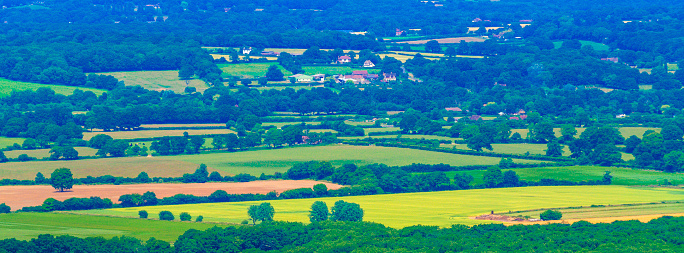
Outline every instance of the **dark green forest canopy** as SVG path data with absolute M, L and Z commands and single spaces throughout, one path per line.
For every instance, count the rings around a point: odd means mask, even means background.
M 172 248 L 169 243 L 152 239 L 144 243 L 136 239 L 128 237 L 116 237 L 112 239 L 94 238 L 79 239 L 75 237 L 42 235 L 30 241 L 20 241 L 9 239 L 0 241 L 0 249 L 10 252 L 59 252 L 63 251 L 96 252 L 109 251 L 128 252 L 239 252 L 248 250 L 290 252 L 308 252 L 324 250 L 348 252 L 355 250 L 365 251 L 442 252 L 542 252 L 550 251 L 633 252 L 675 252 L 682 251 L 682 233 L 684 218 L 663 217 L 646 223 L 635 221 L 620 221 L 608 224 L 593 224 L 583 221 L 572 224 L 529 225 L 505 226 L 501 224 L 478 225 L 471 227 L 456 225 L 449 228 L 442 228 L 427 226 L 413 226 L 398 230 L 385 227 L 379 224 L 363 222 L 323 222 L 306 225 L 299 223 L 267 222 L 254 226 L 246 226 L 222 228 L 216 227 L 205 231 L 191 230 L 180 236 Z

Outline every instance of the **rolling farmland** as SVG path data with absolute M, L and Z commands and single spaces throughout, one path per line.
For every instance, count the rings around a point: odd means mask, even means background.
M 284 200 L 269 201 L 275 209 L 275 219 L 285 221 L 308 222 L 307 214 L 313 201 L 325 201 L 330 208 L 338 199 L 359 204 L 364 210 L 364 221 L 376 222 L 391 227 L 400 228 L 419 224 L 446 227 L 456 224 L 469 225 L 494 222 L 483 220 L 473 220 L 472 217 L 488 213 L 492 211 L 499 213 L 511 211 L 601 205 L 610 205 L 667 201 L 684 201 L 684 190 L 679 189 L 615 186 L 557 186 L 553 187 L 528 187 L 416 193 L 328 198 Z M 254 202 L 218 203 L 128 208 L 101 210 L 78 211 L 78 213 L 132 217 L 137 217 L 138 210 L 147 210 L 153 218 L 160 210 L 168 210 L 174 213 L 187 212 L 194 216 L 203 215 L 206 221 L 212 221 L 238 223 L 247 218 L 247 210 L 250 205 L 261 203 Z

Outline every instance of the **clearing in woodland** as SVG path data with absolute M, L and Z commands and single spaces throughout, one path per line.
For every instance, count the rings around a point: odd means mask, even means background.
M 140 86 L 146 89 L 158 91 L 171 90 L 177 93 L 184 93 L 184 91 L 187 86 L 196 88 L 199 93 L 210 87 L 203 81 L 196 79 L 187 80 L 190 84 L 186 84 L 186 80 L 182 80 L 178 77 L 178 71 L 174 70 L 170 70 L 168 71 L 141 71 L 119 72 L 111 72 L 95 73 L 102 75 L 109 75 L 116 78 L 120 81 L 124 81 L 126 86 Z
M 335 201 L 342 200 L 359 204 L 364 211 L 363 220 L 383 224 L 390 227 L 399 228 L 420 224 L 424 225 L 446 227 L 456 224 L 470 225 L 495 222 L 486 220 L 477 220 L 470 218 L 492 212 L 501 213 L 510 211 L 544 209 L 598 205 L 610 205 L 659 202 L 664 201 L 684 201 L 684 190 L 680 189 L 616 186 L 554 186 L 552 187 L 529 187 L 486 189 L 417 193 L 306 199 L 278 200 L 269 201 L 275 209 L 275 220 L 302 222 L 309 222 L 308 215 L 312 203 L 316 201 L 325 201 L 330 209 Z M 147 210 L 155 218 L 159 211 L 168 210 L 174 213 L 187 212 L 194 216 L 203 215 L 206 221 L 213 221 L 237 223 L 248 218 L 247 213 L 248 207 L 263 202 L 243 202 L 158 206 L 97 210 L 78 211 L 77 213 L 131 217 L 137 217 L 138 210 Z M 625 216 L 617 212 L 616 216 Z
M 83 140 L 89 140 L 96 135 L 103 134 L 108 135 L 115 139 L 128 139 L 149 138 L 169 136 L 183 136 L 186 131 L 190 136 L 197 135 L 227 134 L 235 133 L 233 130 L 225 129 L 191 129 L 169 130 L 146 130 L 124 131 L 114 131 L 106 132 L 102 131 L 90 132 L 84 132 L 83 135 L 84 135 Z
M 0 78 L 0 97 L 4 97 L 10 95 L 12 91 L 36 90 L 39 88 L 49 88 L 53 90 L 57 94 L 68 95 L 72 95 L 75 90 L 90 91 L 94 93 L 98 96 L 107 91 L 106 90 L 91 88 L 71 86 L 42 84 L 25 82 L 16 81 Z
M 154 192 L 157 198 L 169 197 L 178 194 L 191 194 L 197 196 L 208 196 L 218 190 L 223 190 L 230 194 L 266 194 L 272 191 L 279 193 L 292 189 L 303 188 L 312 188 L 314 185 L 324 183 L 328 189 L 338 189 L 343 186 L 340 185 L 309 180 L 270 180 L 268 181 L 236 182 L 232 183 L 225 182 L 191 183 L 184 184 L 172 183 L 131 184 L 123 185 L 74 185 L 71 190 L 64 192 L 58 192 L 52 186 L 46 185 L 14 186 L 0 186 L 0 203 L 5 203 L 14 210 L 29 206 L 36 206 L 40 205 L 48 198 L 53 198 L 62 201 L 72 197 L 81 198 L 87 198 L 93 196 L 110 199 L 115 203 L 119 203 L 118 200 L 121 195 L 137 193 L 142 194 L 148 191 Z M 16 197 L 21 195 L 21 199 Z

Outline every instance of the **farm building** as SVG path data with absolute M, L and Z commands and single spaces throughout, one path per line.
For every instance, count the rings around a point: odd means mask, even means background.
M 602 61 L 610 61 L 614 63 L 618 63 L 619 59 L 618 57 L 612 57 L 608 58 L 601 58 Z
M 363 67 L 366 68 L 371 68 L 375 67 L 375 66 L 372 61 L 368 60 L 367 59 L 364 63 Z
M 242 49 L 242 54 L 247 55 L 251 53 L 252 49 L 251 47 L 245 47 L 243 48 Z
M 312 76 L 314 82 L 315 81 L 323 81 L 325 78 L 325 74 L 316 74 Z
M 289 78 L 293 78 L 297 81 L 295 82 L 311 82 L 313 81 L 313 77 L 311 76 L 301 74 L 297 74 L 289 77 Z
M 473 115 L 468 118 L 473 121 L 482 120 L 482 117 L 479 115 Z
M 261 55 L 264 56 L 279 56 L 280 53 L 279 52 L 269 51 L 265 51 L 261 52 Z
M 462 112 L 462 109 L 458 107 L 448 107 L 444 109 L 447 111 L 460 112 Z
M 342 56 L 339 56 L 338 59 L 338 63 L 342 64 L 346 63 L 350 63 L 351 61 L 351 57 L 346 55 Z

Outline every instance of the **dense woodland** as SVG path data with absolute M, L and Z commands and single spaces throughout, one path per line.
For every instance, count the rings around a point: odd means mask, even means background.
M 323 249 L 339 252 L 365 251 L 438 252 L 460 251 L 483 252 L 529 252 L 548 251 L 569 252 L 584 251 L 601 252 L 605 251 L 638 252 L 677 252 L 682 250 L 681 234 L 683 218 L 664 217 L 645 223 L 634 221 L 622 221 L 606 224 L 593 224 L 586 222 L 578 222 L 571 225 L 559 224 L 531 226 L 519 225 L 507 227 L 501 224 L 478 225 L 471 227 L 456 225 L 449 228 L 441 228 L 430 226 L 413 226 L 396 230 L 379 224 L 363 222 L 316 222 L 306 225 L 299 223 L 267 222 L 254 226 L 245 226 L 222 228 L 215 227 L 206 231 L 189 230 L 178 238 L 172 247 L 169 243 L 152 238 L 145 242 L 129 237 L 115 237 L 111 239 L 95 238 L 82 239 L 70 236 L 57 236 L 43 235 L 29 241 L 21 241 L 10 239 L 0 241 L 0 249 L 9 252 L 153 252 L 241 252 L 248 251 L 311 252 Z

